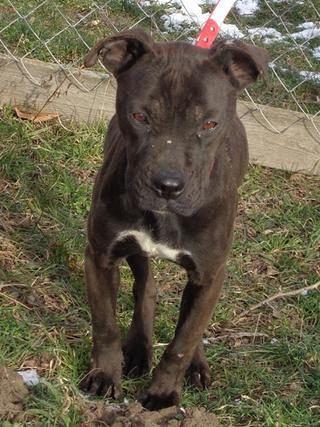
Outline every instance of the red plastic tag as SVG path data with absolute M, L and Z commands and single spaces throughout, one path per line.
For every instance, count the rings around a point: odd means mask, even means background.
M 204 48 L 209 48 L 211 47 L 219 32 L 220 28 L 218 24 L 211 18 L 209 18 L 204 26 L 201 31 L 197 39 L 196 44 L 198 46 Z
M 203 48 L 209 48 L 211 47 L 219 32 L 221 26 L 224 20 L 235 2 L 235 0 L 219 0 L 204 26 L 201 31 L 198 37 L 196 42 L 196 46 Z

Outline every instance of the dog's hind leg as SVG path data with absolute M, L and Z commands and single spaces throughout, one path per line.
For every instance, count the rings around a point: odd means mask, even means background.
M 131 377 L 135 377 L 140 376 L 150 371 L 152 363 L 152 341 L 154 314 L 156 291 L 151 269 L 148 258 L 140 255 L 133 255 L 126 258 L 134 277 L 133 292 L 135 304 L 134 312 L 132 321 L 127 338 L 123 346 L 124 359 L 125 361 L 124 373 Z
M 116 323 L 116 300 L 119 283 L 119 271 L 117 266 L 109 267 L 103 266 L 103 255 L 94 255 L 88 247 L 86 251 L 85 262 L 85 269 L 87 285 L 87 293 L 91 310 L 93 330 L 93 346 L 90 371 L 81 382 L 80 387 L 85 391 L 93 394 L 102 395 L 110 395 L 115 398 L 121 397 L 121 384 L 122 356 L 120 335 L 118 327 Z

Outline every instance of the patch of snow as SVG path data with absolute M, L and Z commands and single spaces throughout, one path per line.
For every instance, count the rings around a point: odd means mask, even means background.
M 302 30 L 291 34 L 291 36 L 295 39 L 302 39 L 309 40 L 316 37 L 320 36 L 320 27 L 317 27 L 315 23 L 309 22 L 301 24 L 297 27 Z
M 244 35 L 239 29 L 236 25 L 232 24 L 227 24 L 223 23 L 220 30 L 223 35 L 233 38 L 244 38 Z
M 316 25 L 312 22 L 306 22 L 301 24 L 300 25 L 299 23 L 298 28 L 302 30 L 307 29 L 314 28 L 315 26 Z
M 273 28 L 269 27 L 255 27 L 257 28 L 252 28 L 248 30 L 249 33 L 254 36 L 255 35 L 259 35 L 262 37 L 268 36 L 269 37 L 274 37 L 281 38 L 282 36 L 282 34 L 280 32 Z
M 238 0 L 235 5 L 236 8 L 239 15 L 254 15 L 255 13 L 259 8 L 258 0 Z
M 209 5 L 213 5 L 213 6 L 217 4 L 220 1 L 218 0 L 198 0 L 199 5 L 200 4 Z M 180 0 L 183 1 L 185 0 Z
M 271 37 L 266 37 L 262 39 L 263 43 L 268 45 L 278 41 L 282 41 L 280 42 L 284 44 L 288 44 L 288 43 L 283 37 L 279 38 Z
M 320 72 L 311 71 L 299 70 L 301 71 L 295 70 L 291 70 L 287 68 L 283 67 L 280 67 L 273 63 L 270 63 L 269 66 L 272 69 L 276 72 L 279 71 L 286 73 L 292 74 L 300 77 L 305 81 L 312 81 L 316 83 L 320 83 Z
M 249 34 L 252 36 L 268 37 L 272 38 L 276 38 L 280 39 L 282 38 L 282 34 L 280 32 L 273 28 L 269 27 L 255 27 L 257 28 L 252 28 L 248 30 Z
M 280 41 L 284 42 L 284 38 L 280 32 L 273 28 L 269 27 L 258 27 L 254 28 L 248 29 L 248 33 L 253 37 L 258 37 L 266 44 L 270 44 L 276 41 Z
M 201 2 L 192 0 L 182 0 L 175 2 L 182 8 L 178 9 L 173 9 L 167 10 L 167 14 L 162 16 L 161 18 L 164 22 L 164 27 L 168 32 L 182 29 L 184 25 L 185 26 L 194 24 L 200 27 L 202 25 L 206 22 L 209 17 L 210 13 L 202 13 L 202 10 L 200 6 Z
M 312 52 L 313 57 L 317 59 L 320 59 L 320 46 L 319 46 L 315 48 L 314 48 Z
M 18 370 L 18 374 L 22 377 L 24 383 L 28 386 L 34 386 L 40 383 L 40 378 L 36 370 L 32 369 L 27 369 L 29 370 L 19 371 Z
M 298 73 L 303 79 L 316 82 L 316 83 L 320 83 L 320 72 L 309 71 L 305 71 L 301 70 L 303 71 L 299 71 L 299 73 Z
M 168 15 L 164 15 L 160 18 L 164 21 L 164 26 L 167 31 L 173 31 L 181 29 L 183 24 L 190 24 L 190 18 L 184 14 L 180 12 L 175 12 Z

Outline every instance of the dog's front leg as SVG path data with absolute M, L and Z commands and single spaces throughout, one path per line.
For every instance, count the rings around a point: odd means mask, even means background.
M 165 407 L 178 404 L 181 392 L 183 379 L 187 369 L 190 365 L 196 349 L 201 339 L 221 290 L 224 273 L 224 264 L 210 274 L 205 274 L 201 283 L 196 284 L 191 281 L 189 281 L 184 291 L 182 298 L 180 315 L 174 339 L 168 346 L 158 366 L 155 371 L 151 385 L 146 391 L 142 397 L 142 402 L 145 407 L 150 410 L 156 410 Z
M 132 322 L 125 342 L 123 348 L 125 362 L 124 369 L 124 373 L 131 377 L 138 377 L 150 371 L 152 364 L 152 340 L 154 316 L 154 311 L 156 295 L 156 290 L 150 265 L 148 258 L 140 255 L 132 255 L 126 259 L 132 271 L 134 278 L 133 292 L 134 296 L 135 304 L 134 312 Z
M 116 298 L 119 285 L 119 274 L 118 267 L 105 267 L 101 261 L 101 257 L 94 256 L 87 247 L 85 258 L 85 270 L 87 286 L 87 292 L 91 310 L 93 330 L 93 346 L 90 371 L 82 381 L 80 386 L 84 391 L 99 395 L 109 395 L 115 398 L 120 397 L 121 393 L 122 354 L 119 330 L 116 323 Z

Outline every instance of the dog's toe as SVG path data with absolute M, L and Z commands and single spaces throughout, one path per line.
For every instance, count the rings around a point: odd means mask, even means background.
M 179 401 L 179 394 L 175 391 L 167 394 L 163 393 L 161 394 L 157 394 L 147 391 L 140 396 L 140 401 L 144 408 L 149 410 L 152 411 L 160 410 L 160 409 L 172 406 L 178 405 Z
M 187 369 L 186 377 L 189 383 L 193 386 L 200 389 L 205 389 L 209 387 L 211 383 L 211 379 L 210 370 L 206 360 L 199 360 L 196 362 L 192 362 L 188 370 Z
M 84 392 L 100 396 L 106 396 L 111 397 L 115 399 L 119 399 L 122 393 L 120 381 L 103 371 L 98 369 L 93 369 L 95 370 L 90 371 L 81 382 L 79 386 Z

